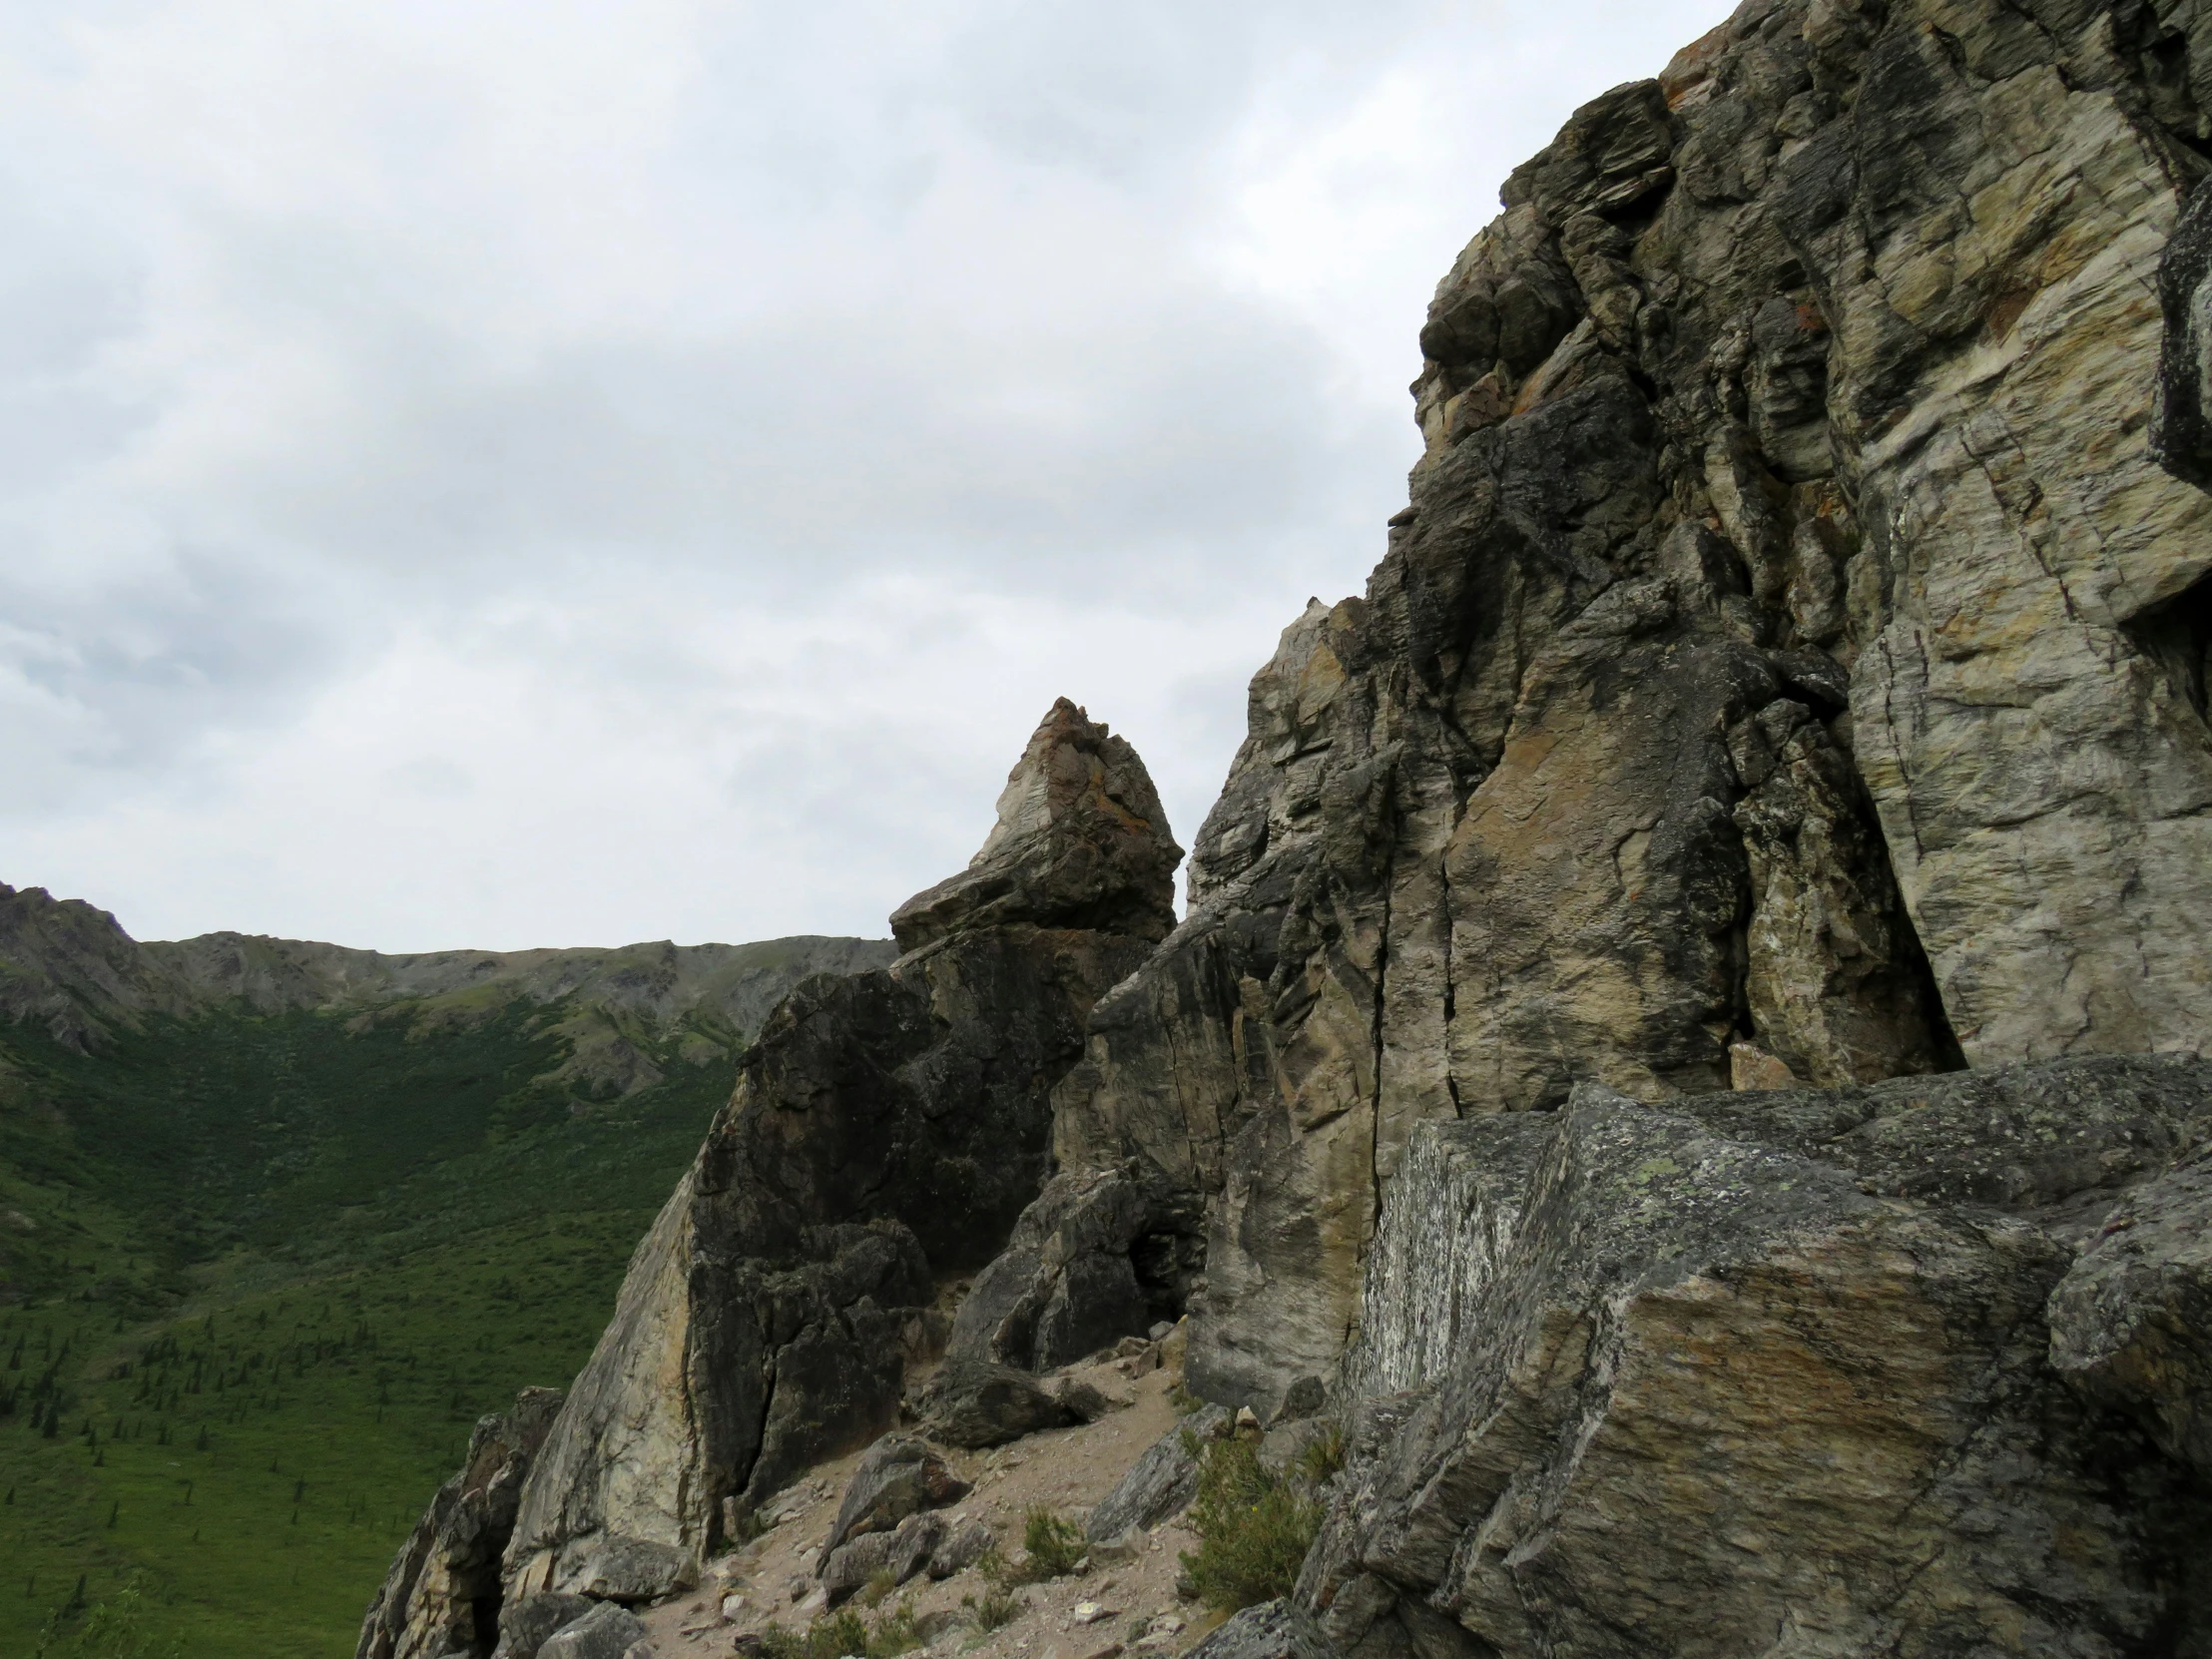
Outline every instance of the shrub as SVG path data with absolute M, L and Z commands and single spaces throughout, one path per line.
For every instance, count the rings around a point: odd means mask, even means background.
M 993 1631 L 1009 1623 L 1021 1614 L 1025 1605 L 1023 1598 L 999 1577 L 990 1581 L 981 1599 L 971 1595 L 962 1597 L 962 1605 L 970 1611 L 978 1628 L 985 1632 Z
M 1206 1448 L 1188 1524 L 1201 1540 L 1197 1551 L 1179 1557 L 1194 1592 L 1210 1606 L 1228 1613 L 1290 1593 L 1321 1525 L 1322 1509 L 1291 1480 L 1275 1473 L 1259 1460 L 1257 1444 L 1244 1438 L 1215 1441 Z
M 1301 1451 L 1297 1464 L 1300 1475 L 1311 1487 L 1318 1488 L 1326 1484 L 1345 1468 L 1346 1450 L 1342 1428 L 1332 1425 L 1324 1435 L 1308 1443 Z
M 1087 1541 L 1082 1528 L 1040 1505 L 1029 1510 L 1025 1519 L 1024 1546 L 1026 1557 L 1020 1575 L 1024 1582 L 1038 1582 L 1067 1575 L 1076 1569 L 1087 1553 Z
M 870 1653 L 869 1634 L 858 1613 L 848 1607 L 817 1618 L 802 1634 L 773 1623 L 761 1632 L 760 1659 L 845 1659 L 849 1656 L 865 1656 Z
M 866 1659 L 891 1659 L 923 1645 L 915 1612 L 910 1599 L 900 1602 L 895 1610 L 881 1619 L 870 1634 L 865 1649 Z
M 890 1567 L 882 1567 L 871 1574 L 860 1592 L 860 1597 L 864 1604 L 871 1608 L 878 1606 L 897 1588 L 898 1579 Z

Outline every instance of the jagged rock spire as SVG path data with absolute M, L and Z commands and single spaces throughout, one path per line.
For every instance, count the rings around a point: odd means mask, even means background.
M 1094 929 L 1158 941 L 1174 928 L 1173 875 L 1183 853 L 1172 837 L 1155 788 L 1136 750 L 1066 698 L 1059 698 L 1038 726 L 997 801 L 997 822 L 966 869 L 910 898 L 893 912 L 889 922 L 900 946 L 908 952 L 968 928 L 1015 923 Z

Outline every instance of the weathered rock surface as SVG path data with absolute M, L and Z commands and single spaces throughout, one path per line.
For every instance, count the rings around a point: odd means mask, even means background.
M 1183 853 L 1169 835 L 1157 792 L 1134 749 L 1061 698 L 1034 734 L 997 803 L 997 823 L 967 869 L 904 902 L 890 918 L 900 948 L 911 951 L 964 929 L 1014 922 L 1046 927 L 1100 930 L 1157 941 L 1174 926 L 1173 875 Z
M 613 1602 L 604 1602 L 572 1622 L 563 1625 L 538 1648 L 538 1659 L 652 1659 L 653 1650 L 646 1627 L 638 1618 Z
M 2167 1281 L 2083 1291 L 2072 1243 L 2138 1205 L 2163 1216 L 2166 1162 L 2212 1127 L 2212 1062 L 2083 1060 L 1832 1092 L 1701 1095 L 1650 1108 L 1588 1084 L 1560 1112 L 1427 1125 L 1415 1136 L 1386 1209 L 1379 1260 L 1421 1250 L 1445 1272 L 1371 1280 L 1359 1372 L 1372 1398 L 1399 1401 L 1360 1444 L 1301 1582 L 1300 1598 L 1348 1655 L 1763 1653 L 1784 1633 L 1789 1651 L 1900 1655 L 2194 1652 L 2212 1628 L 2188 1574 L 2212 1525 L 2212 1496 L 2182 1460 L 2158 1457 L 2134 1411 L 2109 1409 L 2050 1360 L 2069 1298 L 2094 1304 L 2101 1331 L 2136 1331 L 2174 1312 Z M 2115 1387 L 2157 1424 L 2180 1394 L 2154 1361 Z M 2199 1238 L 2178 1210 L 2164 1252 L 2187 1259 Z
M 1044 1429 L 1065 1426 L 1077 1419 L 1069 1407 L 1028 1374 L 1013 1368 L 982 1363 L 948 1361 L 919 1399 L 932 1435 L 947 1444 L 966 1449 L 978 1449 L 1006 1443 Z
M 1150 950 L 1162 882 L 1178 856 L 1134 752 L 1064 703 L 1049 713 L 1010 782 L 984 858 L 967 873 L 990 888 L 937 888 L 905 931 L 919 944 L 887 970 L 806 981 L 769 1018 L 697 1160 L 635 1256 L 614 1320 L 575 1385 L 524 1494 L 506 1564 L 512 1590 L 580 1589 L 610 1552 L 659 1551 L 669 1585 L 719 1540 L 726 1502 L 751 1507 L 815 1461 L 877 1437 L 896 1422 L 907 1360 L 933 1353 L 935 1283 L 985 1265 L 1048 1176 L 1049 1090 L 1078 1055 L 1090 1006 Z
M 1095 1505 L 1086 1521 L 1086 1536 L 1094 1542 L 1115 1538 L 1135 1527 L 1150 1531 L 1188 1506 L 1196 1495 L 1200 1457 L 1207 1442 L 1228 1435 L 1234 1414 L 1220 1405 L 1207 1405 L 1185 1417 L 1146 1449 L 1105 1498 Z
M 877 1574 L 887 1574 L 894 1584 L 903 1584 L 925 1569 L 949 1539 L 951 1528 L 945 1517 L 931 1510 L 906 1516 L 893 1530 L 865 1533 L 824 1555 L 821 1575 L 828 1605 L 835 1607 L 866 1586 Z
M 490 1659 L 535 1659 L 545 1641 L 556 1632 L 591 1612 L 597 1604 L 582 1596 L 551 1594 L 529 1597 L 501 1610 L 498 1640 Z
M 914 1514 L 955 1503 L 971 1489 L 923 1440 L 911 1436 L 889 1435 L 867 1450 L 849 1481 L 824 1549 L 830 1552 L 854 1536 L 891 1530 Z
M 512 1530 L 523 1483 L 561 1405 L 561 1395 L 548 1389 L 525 1389 L 511 1411 L 481 1419 L 475 1426 L 463 1468 L 439 1490 L 398 1554 L 366 1613 L 356 1659 L 438 1659 L 449 1653 L 485 1654 L 494 1646 L 502 1603 L 501 1557 Z
M 1276 1600 L 1242 1610 L 1209 1634 L 1189 1651 L 1194 1659 L 1340 1659 L 1335 1650 L 1314 1622 L 1296 1605 L 1286 1600 Z
M 1415 407 L 1427 446 L 1365 597 L 1308 610 L 1252 685 L 1247 739 L 1191 855 L 1191 912 L 1154 958 L 1094 1010 L 1085 1057 L 1057 1093 L 1055 1143 L 1064 1176 L 1140 1164 L 1208 1205 L 1208 1249 L 1191 1341 L 1194 1387 L 1268 1412 L 1300 1378 L 1327 1376 L 1352 1334 L 1376 1215 L 1415 1123 L 1558 1104 L 1585 1077 L 1655 1100 L 1766 1080 L 1830 1086 L 2068 1054 L 2197 1050 L 2212 1030 L 2212 964 L 2193 918 L 2212 911 L 2212 736 L 2204 717 L 2212 498 L 2161 465 L 2149 428 L 2166 340 L 2165 455 L 2185 475 L 2205 237 L 2186 231 L 2159 265 L 2205 160 L 2208 39 L 2196 5 L 2010 7 L 1995 0 L 1753 0 L 1660 75 L 1596 98 L 1504 188 L 1504 215 L 1468 244 L 1429 308 Z

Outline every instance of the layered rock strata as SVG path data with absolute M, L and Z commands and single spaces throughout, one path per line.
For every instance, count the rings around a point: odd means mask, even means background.
M 1180 857 L 1142 764 L 1128 745 L 1063 701 L 1047 716 L 1007 784 L 997 826 L 969 870 L 902 906 L 893 924 L 911 948 L 889 969 L 802 983 L 768 1020 L 697 1160 L 635 1256 L 612 1323 L 574 1386 L 524 1491 L 506 1558 L 510 1594 L 594 1589 L 610 1558 L 632 1563 L 623 1582 L 648 1596 L 682 1581 L 735 1518 L 816 1460 L 870 1440 L 895 1422 L 908 1363 L 935 1355 L 937 1285 L 987 1263 L 1048 1176 L 1049 1089 L 1079 1054 L 1085 1018 L 1097 998 L 1141 961 L 1172 921 L 1172 872 Z
M 2212 72 L 2199 7 L 1967 0 L 1753 0 L 1653 79 L 1599 97 L 1504 187 L 1504 213 L 1462 252 L 1429 309 L 1414 397 L 1426 448 L 1365 597 L 1308 610 L 1252 685 L 1249 735 L 1191 858 L 1191 914 L 1157 956 L 1095 1011 L 1086 1056 L 1057 1099 L 1056 1146 L 1065 1171 L 1142 1166 L 1208 1206 L 1207 1290 L 1193 1333 L 1193 1386 L 1264 1410 L 1301 1377 L 1325 1377 L 1357 1328 L 1362 1267 L 1384 1191 L 1416 1123 L 1561 1104 L 1578 1078 L 1662 1100 L 1758 1081 L 1829 1086 L 2067 1054 L 2198 1049 L 2212 1030 L 2212 966 L 2197 918 L 2212 912 L 2212 746 L 2204 716 L 2212 499 L 2161 467 L 2149 433 L 2165 314 L 2186 332 L 2169 363 L 2165 451 L 2198 443 L 2204 237 L 2183 238 L 2161 309 L 2158 264 L 2204 161 Z
M 2204 1246 L 2177 1186 L 2202 1210 L 2201 1156 L 2212 1135 L 2212 1063 L 2171 1058 L 2067 1061 L 1825 1092 L 1705 1094 L 1650 1108 L 1588 1083 L 1560 1111 L 1425 1125 L 1414 1136 L 1385 1211 L 1355 1371 L 1363 1382 L 1354 1455 L 1299 1590 L 1340 1652 L 1366 1659 L 1421 1654 L 1880 1653 L 1901 1655 L 2194 1653 L 2212 1634 L 2212 1611 L 2197 1582 L 2212 1516 L 2203 1458 L 2207 1370 L 2187 1334 L 2204 1290 Z M 1397 1271 L 1417 1256 L 1440 1272 Z

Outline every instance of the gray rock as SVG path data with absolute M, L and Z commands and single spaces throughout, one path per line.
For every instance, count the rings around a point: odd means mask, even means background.
M 538 1650 L 538 1659 L 650 1659 L 653 1651 L 645 1625 L 624 1608 L 612 1602 L 603 1602 L 580 1618 L 568 1624 L 546 1639 Z
M 1179 855 L 1156 812 L 1140 816 L 1142 767 L 1126 746 L 1067 707 L 1054 708 L 1018 769 L 982 864 L 1006 889 L 925 904 L 927 942 L 885 971 L 804 981 L 769 1017 L 695 1163 L 634 1259 L 608 1333 L 581 1375 L 526 1491 L 506 1559 L 507 1583 L 570 1590 L 602 1534 L 647 1539 L 696 1560 L 719 1544 L 725 1498 L 752 1507 L 815 1463 L 877 1438 L 897 1422 L 907 1361 L 931 1359 L 936 1282 L 981 1268 L 998 1250 L 1049 1174 L 1050 1087 L 1080 1053 L 1084 1020 L 1095 998 L 1143 959 L 1153 935 L 1147 896 Z
M 699 1576 L 697 1559 L 686 1550 L 653 1540 L 616 1533 L 603 1533 L 594 1537 L 582 1552 L 572 1578 L 575 1591 L 597 1600 L 630 1603 L 650 1602 L 697 1585 Z
M 890 918 L 900 948 L 912 951 L 962 930 L 1008 923 L 1104 931 L 1158 940 L 1174 926 L 1173 875 L 1183 851 L 1172 841 L 1153 782 L 1130 744 L 1089 721 L 1084 710 L 1061 698 L 1037 730 L 997 801 L 997 823 L 966 870 L 908 899 Z
M 2212 196 L 2193 193 L 2162 254 L 2158 269 L 2163 324 L 2150 442 L 2162 464 L 2176 476 L 2201 487 L 2212 488 Z
M 597 1603 L 578 1595 L 549 1593 L 525 1597 L 501 1609 L 498 1640 L 490 1659 L 535 1659 L 547 1638 L 592 1611 Z
M 1039 1373 L 1061 1367 L 1154 1326 L 1161 1312 L 1181 1312 L 1202 1252 L 1203 1218 L 1194 1199 L 1138 1162 L 1118 1167 L 1056 1176 L 1017 1220 L 1005 1247 L 977 1279 L 959 1307 L 948 1344 L 948 1363 L 1005 1365 Z
M 2164 1571 L 2212 1519 L 2188 1469 L 2143 1459 L 2139 1436 L 2106 1413 L 2084 1410 L 2049 1369 L 2043 1307 L 2069 1271 L 2086 1204 L 2129 1204 L 2185 1096 L 2212 1108 L 2212 1068 L 2201 1062 L 2094 1061 L 1844 1091 L 1696 1097 L 1648 1108 L 1591 1084 L 1534 1123 L 1481 1118 L 1422 1128 L 1383 1217 L 1379 1255 L 1414 1234 L 1457 1291 L 1447 1305 L 1401 1279 L 1373 1288 L 1363 1340 L 1404 1357 L 1394 1375 L 1416 1390 L 1362 1432 L 1299 1585 L 1299 1599 L 1354 1659 L 1459 1644 L 1455 1651 L 1580 1656 L 1768 1650 L 1774 1630 L 1814 1618 L 1836 1651 L 1914 1654 L 2095 1652 L 2191 1627 L 2202 1617 Z M 2063 1100 L 2102 1101 L 2104 1119 L 2068 1148 L 2037 1113 Z M 1499 1165 L 1526 1172 L 1518 1194 L 1463 1179 L 1496 1147 Z M 2101 1144 L 2126 1154 L 2108 1166 L 2080 1151 Z M 2122 1104 L 2131 1082 L 2142 1089 L 2130 1131 Z M 2110 1478 L 2119 1458 L 2135 1483 L 2123 1497 Z M 1992 1178 L 2012 1213 L 1987 1203 Z
M 438 1492 L 400 1550 L 366 1613 L 356 1651 L 357 1659 L 398 1659 L 448 1648 L 470 1655 L 480 1654 L 476 1607 L 499 1594 L 502 1553 L 511 1536 L 523 1483 L 550 1430 L 563 1398 L 556 1390 L 524 1389 L 511 1411 L 479 1419 L 473 1431 L 464 1465 Z
M 1086 1535 L 1094 1541 L 1116 1537 L 1134 1527 L 1150 1531 L 1186 1507 L 1196 1494 L 1200 1457 L 1205 1441 L 1229 1434 L 1234 1414 L 1220 1405 L 1207 1405 L 1181 1419 L 1147 1448 L 1104 1498 L 1092 1510 L 1086 1522 Z
M 2191 1164 L 2141 1184 L 2117 1206 L 2053 1293 L 2048 1310 L 2051 1362 L 2060 1374 L 2090 1397 L 2128 1408 L 2144 1422 L 2159 1445 L 2206 1475 L 2212 1475 L 2212 1158 L 2199 1151 Z
M 864 1454 L 849 1482 L 824 1549 L 832 1551 L 855 1535 L 889 1530 L 916 1513 L 958 1502 L 970 1489 L 925 1442 L 912 1436 L 890 1435 L 880 1440 Z
M 996 1533 L 980 1519 L 970 1517 L 952 1523 L 947 1534 L 931 1555 L 927 1569 L 931 1577 L 937 1579 L 949 1578 L 975 1564 L 996 1542 Z
M 1338 1650 L 1312 1618 L 1288 1600 L 1278 1599 L 1241 1610 L 1188 1650 L 1192 1659 L 1343 1659 Z
M 930 1434 L 950 1445 L 972 1450 L 1002 1444 L 1044 1429 L 1066 1426 L 1076 1419 L 1066 1406 L 1030 1376 L 1005 1366 L 973 1365 L 947 1366 L 934 1381 L 923 1403 Z
M 932 1511 L 910 1515 L 893 1530 L 864 1533 L 826 1554 L 820 1576 L 829 1606 L 835 1607 L 866 1586 L 879 1573 L 888 1573 L 895 1584 L 903 1584 L 927 1567 L 936 1551 L 948 1541 L 952 1529 L 944 1517 Z

